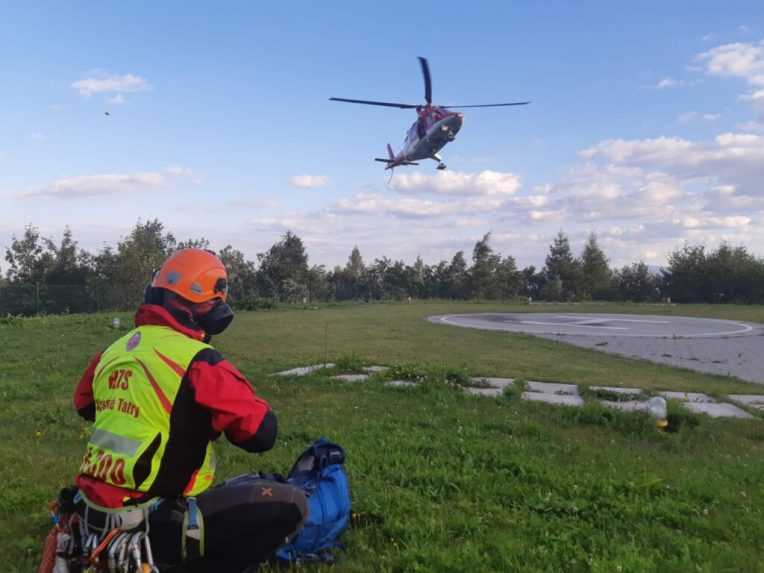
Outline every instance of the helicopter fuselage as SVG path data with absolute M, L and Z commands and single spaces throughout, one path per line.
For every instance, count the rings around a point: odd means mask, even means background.
M 436 154 L 448 143 L 454 140 L 463 125 L 463 114 L 438 109 L 438 113 L 432 113 L 418 119 L 407 132 L 403 148 L 397 159 L 408 161 L 412 161 L 424 159 L 435 159 Z

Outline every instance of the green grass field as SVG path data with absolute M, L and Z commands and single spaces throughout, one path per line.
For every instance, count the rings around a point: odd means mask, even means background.
M 360 514 L 346 538 L 347 550 L 335 571 L 663 571 L 764 571 L 764 420 L 716 420 L 701 416 L 685 416 L 677 433 L 658 433 L 644 415 L 613 413 L 592 405 L 576 410 L 523 402 L 511 397 L 496 399 L 467 396 L 441 379 L 445 371 L 541 380 L 703 391 L 764 393 L 764 386 L 631 360 L 525 336 L 433 325 L 423 320 L 427 315 L 480 311 L 627 312 L 728 318 L 764 322 L 764 307 L 595 305 L 420 304 L 347 305 L 239 314 L 233 326 L 215 343 L 248 377 L 279 414 L 280 432 L 277 448 L 257 457 L 220 442 L 219 478 L 250 470 L 286 472 L 293 459 L 313 438 L 324 435 L 346 446 L 355 512 Z M 0 321 L 0 484 L 0 555 L 4 556 L 2 571 L 35 571 L 38 547 L 49 525 L 44 508 L 60 487 L 72 481 L 89 429 L 71 408 L 71 391 L 89 356 L 122 334 L 110 329 L 110 314 Z M 384 387 L 381 383 L 345 384 L 321 374 L 289 381 L 268 376 L 276 370 L 325 360 L 350 363 L 398 364 L 430 373 L 427 382 L 414 389 Z

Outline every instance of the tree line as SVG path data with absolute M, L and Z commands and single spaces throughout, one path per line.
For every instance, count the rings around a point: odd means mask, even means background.
M 641 261 L 619 268 L 612 268 L 594 233 L 589 236 L 580 255 L 575 257 L 566 234 L 560 231 L 550 245 L 543 268 L 518 268 L 514 257 L 494 251 L 489 232 L 476 242 L 470 254 L 458 250 L 451 258 L 428 266 L 419 256 L 412 264 L 384 257 L 365 262 L 358 247 L 353 247 L 344 266 L 311 265 L 303 241 L 289 230 L 278 241 L 252 261 L 230 244 L 217 253 L 229 271 L 229 294 L 235 307 L 251 309 L 283 303 L 360 300 L 366 301 L 420 299 L 511 300 L 518 297 L 548 301 L 574 301 L 597 300 L 648 302 L 658 301 L 764 303 L 764 260 L 749 253 L 745 247 L 723 244 L 714 250 L 687 244 L 670 254 L 667 266 L 655 274 Z M 97 311 L 111 309 L 134 309 L 141 301 L 144 288 L 166 257 L 178 249 L 190 247 L 209 248 L 206 238 L 178 241 L 158 219 L 137 223 L 126 238 L 93 254 L 79 247 L 68 227 L 58 243 L 42 236 L 36 227 L 29 225 L 21 237 L 14 236 L 5 253 L 6 272 L 0 279 L 0 315 Z

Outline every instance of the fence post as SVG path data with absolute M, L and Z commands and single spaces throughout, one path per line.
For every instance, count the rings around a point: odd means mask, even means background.
M 37 280 L 35 283 L 35 315 L 39 315 L 39 283 Z

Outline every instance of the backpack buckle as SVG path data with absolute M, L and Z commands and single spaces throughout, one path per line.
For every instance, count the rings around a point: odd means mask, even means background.
M 199 508 L 195 497 L 188 497 L 186 500 L 186 509 L 184 516 L 182 530 L 182 556 L 184 560 L 189 559 L 193 559 L 204 556 L 204 520 L 203 515 Z

